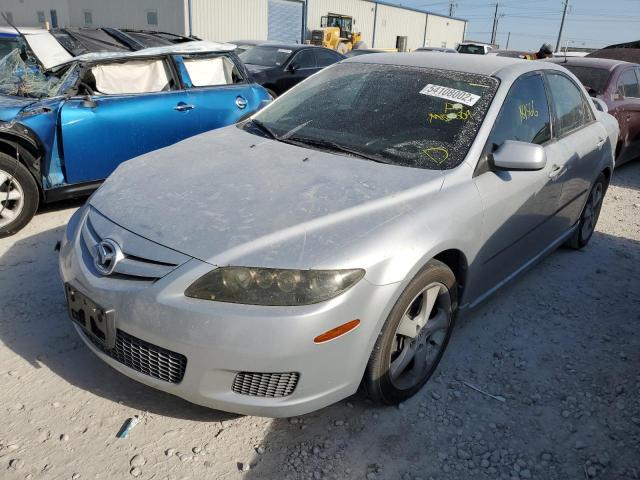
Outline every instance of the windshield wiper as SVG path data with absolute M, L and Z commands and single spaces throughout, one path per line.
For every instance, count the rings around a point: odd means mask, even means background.
M 264 123 L 259 120 L 255 119 L 251 119 L 250 122 L 261 130 L 269 135 L 272 139 L 279 140 L 279 137 L 275 134 L 271 128 L 267 127 Z
M 348 155 L 373 161 L 379 163 L 390 164 L 394 163 L 385 158 L 377 155 L 362 152 L 358 150 L 347 147 L 332 141 L 302 137 L 292 136 L 283 140 L 281 140 L 299 146 L 305 146 L 316 147 L 325 150 L 338 152 L 348 154 Z

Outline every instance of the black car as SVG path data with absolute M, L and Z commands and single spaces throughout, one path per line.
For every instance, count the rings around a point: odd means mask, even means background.
M 263 44 L 249 49 L 239 55 L 256 82 L 265 87 L 274 98 L 281 94 L 310 76 L 328 66 L 343 60 L 344 56 L 337 52 L 323 47 L 303 44 Z

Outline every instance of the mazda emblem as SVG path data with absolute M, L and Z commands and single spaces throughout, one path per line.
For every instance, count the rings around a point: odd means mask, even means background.
M 96 245 L 96 254 L 94 258 L 94 265 L 100 274 L 107 276 L 113 273 L 119 261 L 123 259 L 124 255 L 119 245 L 114 241 L 110 239 L 105 239 Z

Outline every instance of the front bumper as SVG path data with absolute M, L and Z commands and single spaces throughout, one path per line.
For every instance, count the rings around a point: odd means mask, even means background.
M 363 280 L 339 297 L 319 304 L 299 307 L 268 307 L 230 304 L 187 298 L 182 293 L 190 284 L 214 267 L 195 259 L 190 259 L 165 276 L 153 282 L 137 282 L 125 279 L 98 276 L 83 256 L 82 235 L 76 230 L 70 239 L 65 238 L 61 247 L 59 262 L 62 279 L 102 307 L 113 309 L 117 329 L 142 341 L 185 356 L 187 360 L 184 375 L 179 383 L 172 383 L 149 376 L 114 359 L 95 346 L 80 327 L 75 325 L 86 344 L 104 361 L 120 372 L 142 383 L 207 407 L 243 414 L 276 417 L 286 417 L 304 414 L 331 404 L 354 393 L 358 387 L 372 348 L 392 302 L 397 285 L 375 286 Z M 299 377 L 292 394 L 274 398 L 235 393 L 232 387 L 239 372 L 264 373 L 297 373 Z M 317 335 L 353 319 L 361 319 L 359 327 L 343 336 L 323 344 L 314 344 L 313 340 Z M 87 216 L 84 210 L 79 216 Z

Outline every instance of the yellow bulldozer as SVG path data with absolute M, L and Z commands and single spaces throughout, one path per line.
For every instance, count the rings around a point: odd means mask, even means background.
M 363 41 L 360 32 L 353 32 L 353 26 L 354 22 L 353 17 L 344 15 L 328 13 L 328 15 L 321 18 L 321 28 L 311 31 L 311 44 L 321 46 L 335 50 L 343 54 L 353 49 L 362 48 L 367 48 Z

